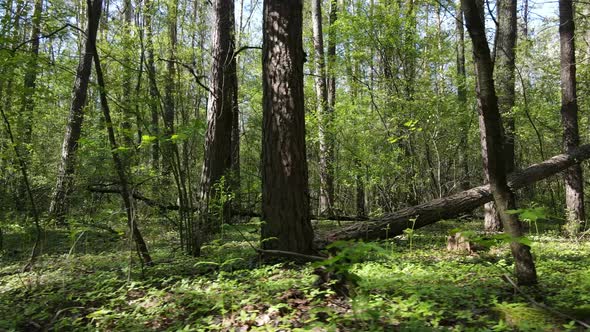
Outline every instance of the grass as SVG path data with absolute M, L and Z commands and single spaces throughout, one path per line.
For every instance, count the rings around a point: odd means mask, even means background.
M 246 241 L 257 244 L 256 222 L 227 227 L 224 240 L 207 246 L 201 258 L 186 257 L 175 249 L 177 240 L 174 232 L 156 232 L 162 227 L 150 226 L 153 232 L 146 234 L 157 266 L 146 268 L 139 266 L 125 236 L 94 228 L 81 228 L 76 231 L 50 230 L 46 232 L 44 254 L 32 272 L 20 272 L 32 238 L 27 231 L 19 228 L 5 229 L 4 250 L 0 258 L 0 331 L 67 330 L 143 331 L 150 330 L 193 331 L 226 330 L 261 330 L 375 331 L 386 330 L 417 331 L 445 330 L 462 331 L 562 331 L 580 329 L 569 320 L 534 306 L 501 277 L 512 270 L 512 260 L 505 244 L 477 255 L 445 251 L 447 231 L 459 227 L 477 231 L 481 222 L 444 221 L 413 233 L 411 249 L 407 238 L 399 237 L 377 243 L 381 250 L 366 252 L 367 246 L 348 244 L 350 252 L 355 253 L 355 260 L 337 266 L 358 277 L 349 299 L 338 296 L 328 287 L 318 287 L 313 266 L 288 263 L 263 264 Z M 590 241 L 571 242 L 558 237 L 548 224 L 540 234 L 531 237 L 541 285 L 523 290 L 537 301 L 573 317 L 590 323 Z M 320 229 L 332 229 L 336 224 L 321 222 Z

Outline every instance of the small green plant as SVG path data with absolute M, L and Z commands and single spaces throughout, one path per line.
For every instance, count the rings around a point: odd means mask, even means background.
M 535 226 L 536 235 L 538 236 L 539 234 L 538 221 L 540 220 L 549 219 L 549 213 L 546 207 L 541 206 L 537 206 L 534 202 L 531 207 L 527 208 L 512 210 L 505 211 L 510 214 L 517 214 L 521 220 Z
M 318 267 L 323 266 L 327 271 L 339 273 L 344 272 L 349 272 L 349 271 L 353 264 L 359 263 L 367 259 L 372 255 L 385 255 L 386 251 L 380 246 L 375 243 L 371 243 L 348 241 L 336 241 L 327 246 L 326 249 L 331 253 L 330 257 L 322 261 L 316 262 L 311 266 Z
M 408 228 L 403 231 L 407 236 L 408 238 L 410 251 L 412 251 L 413 247 L 413 239 L 415 232 L 414 233 L 415 228 L 416 218 L 413 218 L 409 220 L 412 222 L 412 227 L 410 228 Z
M 224 234 L 224 226 L 227 222 L 226 217 L 228 217 L 228 213 L 229 205 L 235 196 L 234 192 L 231 192 L 225 176 L 222 176 L 217 182 L 213 184 L 213 191 L 215 195 L 210 202 L 210 209 L 212 213 L 216 218 L 220 226 L 220 239 L 223 240 Z

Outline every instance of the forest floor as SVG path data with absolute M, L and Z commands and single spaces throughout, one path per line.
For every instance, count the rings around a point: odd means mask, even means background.
M 540 282 L 540 286 L 516 290 L 504 276 L 511 276 L 512 262 L 506 243 L 480 254 L 454 253 L 446 251 L 446 236 L 454 228 L 477 230 L 482 226 L 480 221 L 444 221 L 391 240 L 368 244 L 346 244 L 347 259 L 327 261 L 325 265 L 347 273 L 356 285 L 350 282 L 349 297 L 341 297 L 328 287 L 318 287 L 312 264 L 297 265 L 292 263 L 263 264 L 249 245 L 258 241 L 257 222 L 225 227 L 223 238 L 204 248 L 204 256 L 197 259 L 180 254 L 174 232 L 162 232 L 160 227 L 146 227 L 145 236 L 148 240 L 156 266 L 141 269 L 124 234 L 80 226 L 68 231 L 51 229 L 46 231 L 44 253 L 32 272 L 21 273 L 31 242 L 31 235 L 18 227 L 4 227 L 4 249 L 0 255 L 0 331 L 73 330 L 130 331 L 159 330 L 190 331 L 226 330 L 231 331 L 273 330 L 358 331 L 392 330 L 419 331 L 443 330 L 542 331 L 584 330 L 573 319 L 590 323 L 590 241 L 568 241 L 557 235 L 550 225 L 530 234 Z M 335 223 L 324 222 L 315 225 L 322 230 L 337 228 Z M 550 310 L 534 305 L 531 300 L 547 306 Z

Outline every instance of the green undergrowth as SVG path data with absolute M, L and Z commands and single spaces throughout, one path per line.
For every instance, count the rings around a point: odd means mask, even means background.
M 204 255 L 200 258 L 187 257 L 175 249 L 176 238 L 173 232 L 147 233 L 156 266 L 140 267 L 125 235 L 114 231 L 87 229 L 69 233 L 62 230 L 47 230 L 43 255 L 32 272 L 20 273 L 31 239 L 26 230 L 12 229 L 5 234 L 0 266 L 0 331 L 69 330 L 141 331 L 150 330 L 195 331 L 219 330 L 236 331 L 302 330 L 331 331 L 373 331 L 390 330 L 413 331 L 449 330 L 458 331 L 553 331 L 582 330 L 573 318 L 590 323 L 590 243 L 586 241 L 567 241 L 548 230 L 531 236 L 540 282 L 539 286 L 521 289 L 527 296 L 520 294 L 503 277 L 512 278 L 513 263 L 505 243 L 480 254 L 450 253 L 445 250 L 447 233 L 454 228 L 478 230 L 480 222 L 447 221 L 386 241 L 362 245 L 351 243 L 340 244 L 342 255 L 325 263 L 328 270 L 346 273 L 351 278 L 349 299 L 339 296 L 330 287 L 318 286 L 312 264 L 264 263 L 251 248 L 257 241 L 256 223 L 227 226 L 223 241 L 216 241 L 204 248 Z M 325 230 L 337 227 L 335 223 L 323 222 L 319 226 Z M 531 299 L 545 306 L 533 305 Z

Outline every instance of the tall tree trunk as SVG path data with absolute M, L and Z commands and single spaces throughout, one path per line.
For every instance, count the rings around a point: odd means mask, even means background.
M 561 80 L 561 113 L 563 129 L 563 146 L 564 152 L 569 152 L 574 149 L 579 145 L 578 112 L 576 78 L 576 74 L 574 32 L 575 30 L 572 0 L 559 0 L 559 9 L 560 25 L 559 29 L 560 39 L 561 68 L 560 72 Z M 582 169 L 580 164 L 572 167 L 565 172 L 565 188 L 567 216 L 568 223 L 567 230 L 570 235 L 576 235 L 582 227 L 585 219 L 583 181 Z
M 456 22 L 457 40 L 456 44 L 457 60 L 457 98 L 460 109 L 460 114 L 468 115 L 467 102 L 467 96 L 465 56 L 464 23 L 462 10 L 461 10 L 460 1 L 456 10 Z M 460 186 L 463 190 L 470 188 L 469 174 L 468 143 L 469 119 L 463 125 L 460 141 L 459 165 L 463 172 L 461 176 Z M 462 116 L 462 118 L 467 118 L 469 117 Z
M 336 27 L 335 25 L 338 18 L 338 0 L 330 0 L 329 25 L 328 35 L 327 42 L 327 73 L 326 77 L 328 94 L 328 101 L 329 109 L 333 112 L 335 106 L 336 98 L 336 80 L 335 75 L 336 53 Z
M 234 0 L 214 0 L 213 6 L 214 10 L 213 41 L 212 47 L 213 53 L 210 80 L 210 91 L 207 110 L 208 124 L 205 140 L 205 147 L 204 162 L 201 179 L 201 198 L 206 210 L 209 210 L 209 201 L 225 190 L 217 186 L 222 177 L 226 178 L 226 184 L 230 183 L 230 172 L 232 165 L 232 145 L 234 109 L 234 100 L 232 96 L 234 92 L 233 84 L 235 77 L 234 38 Z M 217 229 L 219 225 L 204 225 L 205 229 Z M 212 218 L 206 222 L 213 222 Z M 225 210 L 224 215 L 228 215 Z M 223 209 L 227 210 L 228 206 Z
M 333 206 L 334 196 L 333 157 L 333 147 L 330 128 L 332 112 L 329 99 L 326 75 L 326 59 L 324 51 L 324 33 L 322 27 L 322 13 L 321 0 L 313 0 L 311 4 L 311 12 L 313 31 L 313 41 L 315 65 L 315 84 L 317 100 L 317 115 L 319 122 L 320 165 L 320 215 L 331 215 Z
M 498 4 L 498 25 L 495 38 L 496 42 L 495 48 L 496 52 L 494 66 L 494 72 L 498 95 L 498 107 L 501 114 L 504 126 L 504 157 L 506 172 L 511 173 L 515 168 L 515 151 L 514 118 L 511 112 L 515 102 L 515 53 L 517 31 L 516 0 L 500 0 Z M 493 202 L 487 205 L 486 214 L 484 218 L 484 227 L 487 232 L 493 232 L 500 231 L 502 225 Z
M 325 137 L 325 149 L 326 169 L 325 194 L 324 210 L 327 211 L 327 215 L 333 215 L 335 206 L 335 195 L 334 172 L 336 156 L 335 143 L 335 135 L 333 126 L 335 113 L 336 95 L 336 79 L 335 75 L 336 69 L 336 23 L 338 16 L 338 0 L 330 0 L 329 24 L 329 28 L 327 36 L 327 51 L 326 74 L 327 98 L 328 107 L 327 112 L 324 117 Z
M 65 223 L 65 218 L 68 208 L 68 197 L 73 185 L 73 179 L 75 168 L 75 158 L 78 147 L 78 141 L 80 138 L 84 114 L 83 110 L 86 103 L 88 83 L 91 71 L 94 48 L 101 10 L 102 0 L 87 0 L 87 13 L 88 17 L 86 31 L 86 39 L 76 74 L 69 114 L 64 137 L 56 185 L 52 197 L 49 212 L 56 219 L 59 224 Z
M 129 186 L 128 177 L 128 165 L 123 161 L 118 152 L 119 148 L 115 136 L 113 125 L 110 114 L 104 79 L 98 53 L 96 49 L 96 44 L 92 43 L 93 48 L 95 68 L 100 94 L 100 100 L 111 149 L 112 156 L 117 174 L 119 179 L 121 191 L 121 195 L 126 211 L 128 227 L 132 238 L 135 244 L 138 255 L 143 264 L 148 265 L 153 265 L 153 263 L 146 244 L 137 225 L 137 216 L 135 202 L 132 190 Z M 101 2 L 101 0 L 93 0 L 97 2 Z
M 514 118 L 512 114 L 512 109 L 515 103 L 515 68 L 517 27 L 517 0 L 500 0 L 498 7 L 498 21 L 499 23 L 497 32 L 496 45 L 497 52 L 494 65 L 494 72 L 498 94 L 498 107 L 503 119 L 504 129 L 504 157 L 506 168 L 506 172 L 511 173 L 515 168 L 515 127 Z
M 313 38 L 315 66 L 315 84 L 317 104 L 317 116 L 319 120 L 319 144 L 320 152 L 319 161 L 320 170 L 319 215 L 332 215 L 333 189 L 333 178 L 331 170 L 332 167 L 330 155 L 332 150 L 329 137 L 330 136 L 329 119 L 331 114 L 328 93 L 326 78 L 326 68 L 323 37 L 322 20 L 321 0 L 313 0 L 311 6 L 312 16 Z
M 365 195 L 365 191 L 363 166 L 360 159 L 356 158 L 355 160 L 356 172 L 355 176 L 356 180 L 356 213 L 357 217 L 366 217 L 367 213 L 366 212 Z
M 507 181 L 506 165 L 503 159 L 504 155 L 504 146 L 502 122 L 494 85 L 493 72 L 493 66 L 482 18 L 480 14 L 481 10 L 474 0 L 462 0 L 462 6 L 465 16 L 467 28 L 472 40 L 478 86 L 478 105 L 483 119 L 485 142 L 487 149 L 487 167 L 489 174 L 490 188 L 506 233 L 515 239 L 523 236 L 522 226 L 516 215 L 506 212 L 515 208 L 513 193 L 509 187 Z M 515 261 L 515 271 L 519 283 L 523 285 L 537 284 L 537 277 L 535 267 L 529 247 L 513 239 L 510 245 Z
M 174 167 L 174 157 L 176 152 L 176 148 L 169 138 L 174 134 L 175 112 L 175 95 L 174 91 L 176 86 L 176 66 L 175 62 L 176 58 L 177 36 L 177 17 L 178 5 L 177 0 L 172 0 L 168 2 L 168 12 L 167 19 L 169 48 L 168 55 L 166 78 L 164 85 L 164 106 L 163 114 L 164 134 L 165 140 L 163 144 L 163 148 L 165 163 L 163 169 L 164 183 L 169 183 L 169 179 Z
M 123 61 L 124 67 L 122 77 L 122 93 L 121 108 L 123 119 L 121 126 L 124 146 L 129 149 L 133 149 L 134 144 L 133 139 L 133 134 L 131 121 L 132 107 L 132 79 L 134 72 L 130 51 L 125 49 L 125 55 Z M 131 0 L 124 0 L 124 24 L 123 28 L 124 34 L 122 40 L 124 46 L 128 47 L 132 44 L 133 36 L 133 22 L 132 18 L 133 6 Z M 129 163 L 130 161 L 130 150 L 127 150 L 123 159 L 124 162 Z
M 159 93 L 156 78 L 156 69 L 154 56 L 153 33 L 152 19 L 154 11 L 154 3 L 150 0 L 146 0 L 145 5 L 145 12 L 144 23 L 146 31 L 146 50 L 147 70 L 149 90 L 149 105 L 151 118 L 150 127 L 151 136 L 152 135 L 156 137 L 151 146 L 151 159 L 152 167 L 156 174 L 158 174 L 160 169 L 160 140 L 159 113 L 158 109 L 159 101 Z
M 233 206 L 238 209 L 240 209 L 241 196 L 240 194 L 241 190 L 240 169 L 240 122 L 239 97 L 237 67 L 237 56 L 233 56 L 232 59 L 231 69 L 232 103 L 232 124 L 231 151 L 231 166 L 230 189 L 234 195 L 233 202 L 234 200 Z
M 489 232 L 501 231 L 502 227 L 502 224 L 494 201 L 491 201 L 484 205 L 484 229 Z M 478 116 L 480 132 L 480 141 L 482 156 L 484 179 L 486 183 L 490 183 L 490 178 L 488 164 L 489 163 L 488 156 L 488 150 L 484 128 L 485 128 L 485 122 L 481 110 L 478 110 Z M 479 16 L 485 30 L 485 23 L 484 10 L 485 0 L 474 0 L 477 4 L 477 13 Z M 478 95 L 480 88 L 479 81 L 476 79 L 476 88 Z
M 304 57 L 302 41 L 302 18 L 303 0 L 284 1 L 280 0 L 264 0 L 263 12 L 263 122 L 262 145 L 262 210 L 264 223 L 261 232 L 264 249 L 276 249 L 304 253 L 312 252 L 313 231 L 310 220 L 307 159 L 306 161 L 305 127 L 303 83 L 303 67 Z
M 356 213 L 357 217 L 362 218 L 366 217 L 367 213 L 366 206 L 366 202 L 365 183 L 364 179 L 365 173 L 365 167 L 363 166 L 361 158 L 357 155 L 354 159 L 355 183 L 355 189 L 356 193 L 355 202 Z M 350 101 L 353 109 L 357 109 L 358 89 L 358 84 L 355 80 L 355 77 L 358 77 L 359 69 L 359 63 L 353 59 L 351 47 L 349 43 L 346 43 L 345 48 L 345 57 L 346 55 L 345 65 L 348 85 L 350 90 Z M 353 144 L 358 148 L 360 145 L 357 141 Z M 357 150 L 357 154 L 361 151 Z

